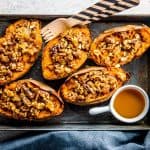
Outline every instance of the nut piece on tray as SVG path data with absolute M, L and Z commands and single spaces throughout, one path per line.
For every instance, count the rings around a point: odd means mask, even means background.
M 80 105 L 87 105 L 101 103 L 108 100 L 116 90 L 126 82 L 128 81 L 130 77 L 128 73 L 126 73 L 123 69 L 119 68 L 110 67 L 106 68 L 102 67 L 90 67 L 86 69 L 83 69 L 74 74 L 66 80 L 59 90 L 59 93 L 62 98 L 66 101 L 73 104 Z
M 90 57 L 94 60 L 96 64 L 103 66 L 118 66 L 126 64 L 136 58 L 142 55 L 150 46 L 150 28 L 144 25 L 143 26 L 133 25 L 125 25 L 127 26 L 123 26 L 114 28 L 104 31 L 104 33 L 101 33 L 93 42 L 91 46 L 90 54 L 91 56 Z
M 22 19 L 12 24 L 7 28 L 4 36 L 0 38 L 0 85 L 3 85 L 19 78 L 29 71 L 29 70 L 35 61 L 38 55 L 38 53 L 41 49 L 42 43 L 42 39 L 40 33 L 40 22 L 36 20 L 26 20 Z
M 84 26 L 80 27 L 79 26 L 70 29 L 61 34 L 60 36 L 48 42 L 48 43 L 44 49 L 43 51 L 42 64 L 42 69 L 44 78 L 49 80 L 53 80 L 62 78 L 66 77 L 76 71 L 86 60 L 87 59 L 90 46 L 91 42 L 91 38 L 90 33 L 88 28 Z
M 26 80 L 21 80 L 11 83 L 0 90 L 0 115 L 20 120 L 45 120 L 58 115 L 62 113 L 64 106 L 63 102 L 56 92 L 53 89 L 46 85 L 38 81 L 30 79 L 24 79 Z

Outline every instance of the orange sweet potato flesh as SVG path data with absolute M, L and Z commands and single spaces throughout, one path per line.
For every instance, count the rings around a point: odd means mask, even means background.
M 62 100 L 58 95 L 55 90 L 48 86 L 38 81 L 31 79 L 23 79 L 25 80 L 21 80 L 14 82 L 10 83 L 0 90 L 1 91 L 0 96 L 0 115 L 2 116 L 11 118 L 19 120 L 29 120 L 31 121 L 46 120 L 61 114 L 62 113 L 64 108 L 64 104 Z
M 104 102 L 108 100 L 113 94 L 116 90 L 128 81 L 130 77 L 129 73 L 126 73 L 123 69 L 119 68 L 111 67 L 106 68 L 104 67 L 88 67 L 90 68 L 83 69 L 75 73 L 66 80 L 64 84 L 60 87 L 59 92 L 59 93 L 63 100 L 64 100 L 69 103 L 75 104 L 76 105 L 80 105 L 82 106 L 95 104 Z
M 28 72 L 31 67 L 34 63 L 38 56 L 39 51 L 41 50 L 42 44 L 42 38 L 40 32 L 40 30 L 41 26 L 39 21 L 37 20 L 28 20 L 22 19 L 12 24 L 7 28 L 4 36 L 0 38 L 0 85 L 4 85 L 5 84 L 15 80 L 21 77 L 26 73 Z
M 90 46 L 91 42 L 91 38 L 90 33 L 88 28 L 84 26 L 77 26 L 79 27 L 74 27 L 66 31 L 56 38 L 48 42 L 43 51 L 42 56 L 42 67 L 43 77 L 46 79 L 51 80 L 60 79 L 68 76 L 74 72 L 81 67 L 81 66 L 86 60 L 87 59 Z
M 97 64 L 103 66 L 115 66 L 119 67 L 120 66 L 128 63 L 132 61 L 133 59 L 138 57 L 142 55 L 150 46 L 150 28 L 144 25 L 125 25 L 127 26 L 122 26 L 113 28 L 105 31 L 98 36 L 92 43 L 90 51 L 90 58 Z

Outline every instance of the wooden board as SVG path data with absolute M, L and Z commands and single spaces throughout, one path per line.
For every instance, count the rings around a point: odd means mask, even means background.
M 145 118 L 145 119 L 135 124 L 129 125 L 131 124 L 125 124 L 120 122 L 113 117 L 109 112 L 107 113 L 101 114 L 97 116 L 89 116 L 88 111 L 91 106 L 85 107 L 76 106 L 69 104 L 65 104 L 65 109 L 62 115 L 45 122 L 29 122 L 19 121 L 7 119 L 0 117 L 0 130 L 56 130 L 127 130 L 150 129 L 150 112 Z M 142 57 L 128 64 L 123 67 L 124 69 L 132 74 L 131 80 L 127 84 L 133 84 L 138 85 L 145 89 L 150 94 L 150 52 L 147 51 Z M 113 20 L 107 19 L 106 21 L 94 23 L 89 26 L 91 30 L 92 36 L 94 38 L 101 32 L 107 29 L 117 26 L 128 24 L 145 24 L 150 26 L 150 23 L 148 18 L 143 19 L 129 18 L 125 20 L 117 19 L 111 19 Z M 51 86 L 57 90 L 60 85 L 64 82 L 64 80 L 48 81 L 43 79 L 41 72 L 41 53 L 39 57 L 29 72 L 22 78 L 32 78 L 43 82 Z M 0 34 L 3 35 L 5 29 L 9 24 L 14 22 L 16 20 L 6 17 L 2 17 L 0 21 Z M 84 65 L 95 65 L 93 62 L 88 60 Z M 42 16 L 42 23 L 43 25 L 49 22 L 49 20 L 44 20 Z M 108 102 L 105 103 L 98 106 L 108 105 Z M 52 19 L 50 16 L 48 18 Z M 17 18 L 22 18 L 21 16 Z M 38 16 L 35 17 L 38 18 Z

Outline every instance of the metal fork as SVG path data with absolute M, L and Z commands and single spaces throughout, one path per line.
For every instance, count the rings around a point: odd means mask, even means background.
M 45 41 L 47 42 L 58 36 L 59 34 L 72 27 L 76 25 L 85 25 L 95 21 L 101 20 L 102 19 L 116 14 L 117 13 L 135 6 L 139 4 L 139 0 L 99 0 L 99 2 L 90 7 L 83 11 L 79 12 L 79 13 L 68 18 L 60 18 L 53 21 L 48 24 L 44 27 L 42 28 L 41 33 Z

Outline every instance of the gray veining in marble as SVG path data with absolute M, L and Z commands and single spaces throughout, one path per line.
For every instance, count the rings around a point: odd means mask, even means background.
M 1 15 L 16 14 L 27 14 L 40 15 L 38 14 L 47 15 L 60 15 L 58 14 L 65 15 L 71 15 L 76 13 L 86 8 L 99 1 L 100 0 L 0 0 L 0 13 Z M 119 14 L 120 15 L 150 15 L 150 0 L 141 0 L 140 3 L 140 5 L 125 11 Z

